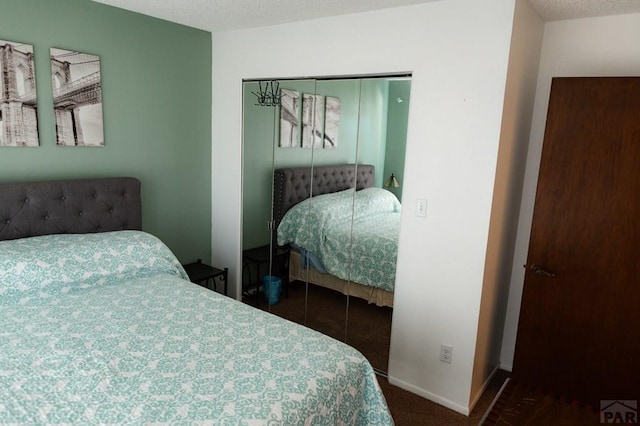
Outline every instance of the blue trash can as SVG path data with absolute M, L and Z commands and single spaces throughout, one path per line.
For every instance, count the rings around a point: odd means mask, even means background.
M 263 289 L 265 300 L 270 305 L 276 304 L 279 300 L 281 289 L 282 283 L 281 279 L 275 276 L 265 275 L 263 278 Z

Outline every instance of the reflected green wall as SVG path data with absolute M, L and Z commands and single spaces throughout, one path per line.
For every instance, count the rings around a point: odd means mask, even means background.
M 402 191 L 404 179 L 404 170 L 406 146 L 411 82 L 410 80 L 391 80 L 389 84 L 387 132 L 386 139 L 387 141 L 385 154 L 384 177 L 385 182 L 393 173 L 395 175 L 400 184 L 400 188 L 388 188 L 388 190 L 395 194 L 400 201 L 402 201 Z
M 34 45 L 40 148 L 0 148 L 0 182 L 8 182 L 110 176 L 133 176 L 141 179 L 143 196 L 143 228 L 164 240 L 182 262 L 211 257 L 211 34 L 206 32 L 133 13 L 85 0 L 0 0 L 0 39 Z M 105 147 L 101 148 L 56 147 L 49 59 L 50 47 L 81 51 L 101 56 Z

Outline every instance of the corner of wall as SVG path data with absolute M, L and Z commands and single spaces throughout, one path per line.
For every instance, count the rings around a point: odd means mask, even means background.
M 527 151 L 532 117 L 544 23 L 526 0 L 518 0 L 515 6 L 507 75 L 492 207 L 478 326 L 471 390 L 472 408 L 494 373 L 498 369 L 508 300 L 510 278 L 513 262 Z

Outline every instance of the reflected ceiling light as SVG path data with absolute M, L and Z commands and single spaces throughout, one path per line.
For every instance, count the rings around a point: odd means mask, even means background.
M 281 102 L 281 97 L 279 87 L 279 82 L 275 80 L 271 80 L 269 81 L 258 81 L 259 87 L 258 93 L 252 91 L 252 94 L 256 96 L 257 100 L 256 106 L 280 106 Z

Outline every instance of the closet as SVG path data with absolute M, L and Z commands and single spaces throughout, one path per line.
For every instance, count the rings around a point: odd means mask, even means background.
M 352 78 L 316 78 L 244 81 L 243 86 L 243 298 L 245 302 L 307 326 L 354 346 L 366 355 L 377 370 L 386 371 L 392 312 L 397 236 L 400 219 L 407 123 L 410 100 L 410 75 Z M 283 201 L 283 191 L 287 191 L 287 201 L 294 192 L 296 199 L 293 208 Z M 284 202 L 286 214 L 283 218 L 278 212 Z M 279 286 L 279 297 L 270 291 Z

